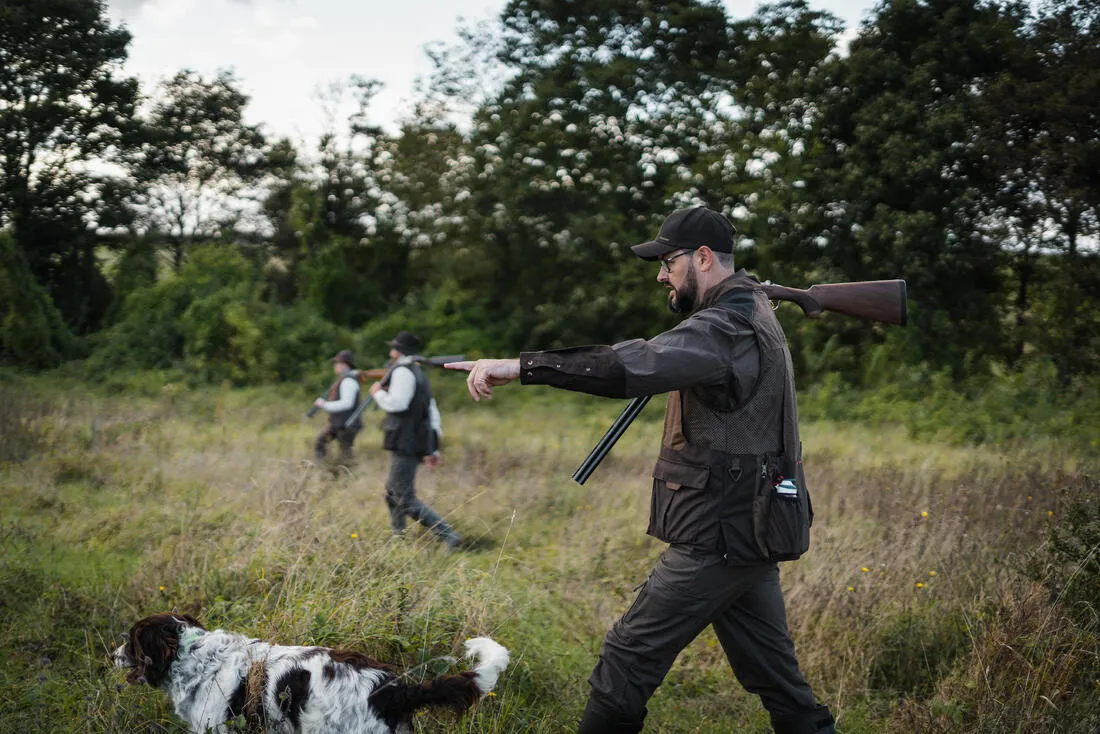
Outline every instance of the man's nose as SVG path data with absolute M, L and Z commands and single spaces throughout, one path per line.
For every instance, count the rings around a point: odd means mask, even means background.
M 659 267 L 658 274 L 656 278 L 657 282 L 661 283 L 665 283 L 669 281 L 668 275 L 663 266 Z

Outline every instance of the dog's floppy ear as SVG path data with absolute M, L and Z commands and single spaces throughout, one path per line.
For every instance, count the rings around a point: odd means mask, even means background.
M 158 688 L 167 676 L 168 670 L 178 651 L 181 626 L 178 620 L 167 614 L 148 617 L 137 622 L 131 630 L 130 638 L 134 668 L 127 676 L 127 680 L 132 683 L 144 683 Z

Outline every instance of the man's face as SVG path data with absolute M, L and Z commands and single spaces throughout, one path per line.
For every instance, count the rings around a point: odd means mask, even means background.
M 389 352 L 389 358 L 393 361 L 398 360 L 403 354 L 395 348 L 391 348 Z
M 694 260 L 694 250 L 682 250 L 663 257 L 657 280 L 669 289 L 667 305 L 673 313 L 690 313 L 694 307 L 698 296 L 698 282 Z
M 337 361 L 333 363 L 334 374 L 341 375 L 348 371 L 349 367 L 345 362 Z

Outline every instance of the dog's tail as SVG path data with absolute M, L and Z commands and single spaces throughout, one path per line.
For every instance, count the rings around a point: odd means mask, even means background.
M 429 706 L 448 707 L 460 712 L 464 711 L 492 690 L 509 661 L 509 651 L 488 637 L 479 637 L 466 641 L 466 656 L 475 660 L 474 669 L 459 674 L 443 675 L 419 684 L 407 684 L 398 679 L 393 679 L 380 687 L 369 699 L 392 728 L 396 728 L 396 722 L 406 721 L 418 709 Z
M 508 650 L 493 640 L 487 637 L 478 637 L 466 641 L 465 645 L 467 658 L 471 658 L 477 661 L 472 672 L 476 674 L 475 681 L 482 695 L 488 694 L 495 686 L 500 675 L 509 663 L 510 655 Z

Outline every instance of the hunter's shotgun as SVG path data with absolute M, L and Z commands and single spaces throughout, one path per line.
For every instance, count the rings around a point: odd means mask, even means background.
M 894 325 L 905 325 L 907 321 L 907 286 L 905 280 L 887 280 L 813 285 L 805 291 L 765 282 L 761 286 L 768 298 L 774 301 L 790 301 L 798 304 L 806 315 L 815 318 L 829 311 Z M 653 396 L 646 395 L 633 398 L 573 475 L 573 480 L 582 486 Z

